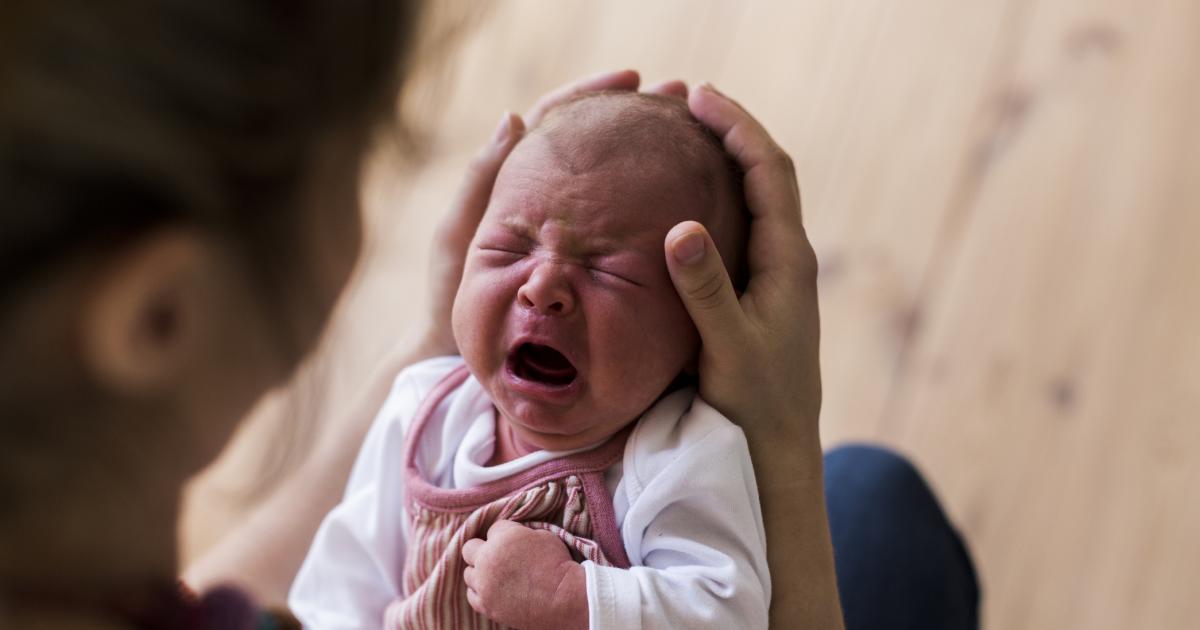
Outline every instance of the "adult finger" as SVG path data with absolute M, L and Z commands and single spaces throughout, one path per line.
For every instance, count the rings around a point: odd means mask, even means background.
M 690 92 L 688 102 L 693 115 L 712 130 L 721 139 L 726 151 L 732 155 L 744 172 L 744 187 L 747 205 L 754 220 L 751 226 L 751 241 L 756 243 L 747 256 L 752 278 L 759 272 L 776 265 L 793 266 L 797 263 L 794 243 L 806 239 L 797 237 L 803 232 L 799 191 L 793 162 L 786 152 L 774 142 L 763 126 L 741 106 L 706 83 Z
M 636 90 L 640 83 L 640 77 L 635 70 L 623 70 L 614 72 L 607 72 L 591 76 L 565 85 L 545 95 L 528 111 L 524 117 L 526 124 L 531 128 L 537 125 L 546 112 L 554 106 L 585 92 L 608 90 Z
M 685 82 L 678 80 L 667 80 L 643 89 L 646 93 L 657 94 L 676 97 L 686 100 L 688 97 L 688 89 Z
M 441 353 L 455 353 L 456 347 L 450 328 L 452 304 L 460 282 L 468 246 L 487 207 L 496 177 L 504 161 L 524 132 L 524 126 L 519 116 L 507 112 L 502 118 L 490 142 L 478 151 L 468 168 L 456 198 L 438 225 L 430 262 L 430 341 Z
M 725 347 L 737 352 L 737 347 L 729 348 L 729 344 L 738 345 L 738 334 L 746 325 L 745 316 L 719 253 L 706 229 L 697 221 L 685 221 L 674 226 L 667 234 L 664 245 L 669 273 L 676 290 L 699 332 L 706 348 L 720 353 Z
M 476 563 L 480 549 L 484 544 L 483 540 L 477 538 L 473 538 L 465 542 L 462 547 L 461 554 L 465 562 L 473 567 Z
M 469 165 L 458 194 L 440 227 L 445 237 L 458 239 L 465 250 L 488 204 L 497 174 L 510 152 L 524 132 L 525 127 L 521 117 L 507 111 L 502 117 L 489 143 L 480 149 Z

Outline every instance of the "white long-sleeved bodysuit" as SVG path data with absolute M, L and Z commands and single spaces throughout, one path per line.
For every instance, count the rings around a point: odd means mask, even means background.
M 622 461 L 605 474 L 622 540 L 633 567 L 625 570 L 584 562 L 591 629 L 682 628 L 766 628 L 770 591 L 763 524 L 749 452 L 742 431 L 688 389 L 668 394 L 641 416 L 627 443 Z M 307 627 L 319 630 L 372 629 L 381 627 L 386 606 L 399 597 L 406 544 L 403 448 L 405 432 L 424 396 L 446 375 L 463 363 L 459 357 L 445 357 L 416 364 L 400 374 L 369 432 L 355 464 L 343 500 L 326 517 L 291 589 L 288 606 Z M 483 466 L 494 452 L 494 406 L 473 376 L 442 401 L 424 434 L 418 457 L 432 484 L 447 488 L 465 488 L 504 478 L 566 453 L 539 451 L 498 466 Z

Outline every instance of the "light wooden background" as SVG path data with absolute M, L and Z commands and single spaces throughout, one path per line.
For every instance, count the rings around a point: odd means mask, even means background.
M 421 170 L 399 179 L 390 162 L 377 163 L 368 191 L 369 244 L 365 262 L 316 361 L 290 390 L 271 397 L 221 464 L 195 489 L 187 530 L 188 555 L 210 544 L 238 515 L 255 474 L 294 462 L 311 436 L 277 462 L 269 417 L 313 428 L 339 408 L 387 347 L 397 341 L 423 298 L 422 270 L 432 226 L 452 195 L 464 163 L 507 108 L 519 111 L 557 84 L 599 70 L 634 67 L 649 79 L 710 80 L 754 111 L 797 161 L 809 231 L 819 254 L 825 388 L 823 431 L 828 446 L 863 439 L 891 445 L 912 457 L 928 476 L 970 544 L 982 574 L 988 629 L 1179 629 L 1200 627 L 1200 492 L 1200 172 L 1200 3 L 1195 0 L 880 0 L 585 2 L 511 1 L 496 4 L 457 47 L 435 121 L 433 152 Z

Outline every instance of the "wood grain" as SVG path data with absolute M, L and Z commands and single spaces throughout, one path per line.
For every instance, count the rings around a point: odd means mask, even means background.
M 976 555 L 984 584 L 986 628 L 1189 629 L 1200 614 L 1193 587 L 1200 574 L 1200 502 L 1190 499 L 1200 477 L 1200 170 L 1200 5 L 1192 0 L 1015 0 L 974 4 L 945 0 L 833 2 L 548 2 L 516 0 L 496 4 L 460 44 L 429 125 L 433 149 L 423 169 L 400 178 L 390 162 L 378 161 L 367 186 L 368 247 L 364 263 L 320 351 L 293 388 L 255 416 L 239 443 L 195 489 L 186 526 L 189 555 L 234 524 L 280 421 L 311 425 L 275 468 L 283 475 L 372 365 L 402 333 L 423 298 L 423 265 L 436 215 L 452 197 L 461 168 L 504 109 L 521 110 L 559 83 L 598 70 L 634 67 L 648 79 L 711 80 L 758 115 L 798 162 L 808 227 L 820 256 L 825 392 L 823 432 L 828 445 L 866 439 L 902 449 L 926 472 Z

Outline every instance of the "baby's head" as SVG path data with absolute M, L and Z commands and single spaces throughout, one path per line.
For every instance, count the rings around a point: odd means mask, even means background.
M 556 107 L 514 149 L 497 178 L 489 206 L 471 246 L 453 314 L 454 331 L 461 355 L 526 446 L 555 450 L 577 448 L 601 441 L 641 415 L 696 358 L 699 337 L 672 284 L 665 263 L 664 239 L 671 227 L 684 220 L 699 220 L 710 232 L 733 278 L 738 277 L 747 227 L 738 174 L 717 140 L 694 119 L 681 99 L 632 93 L 591 94 Z

